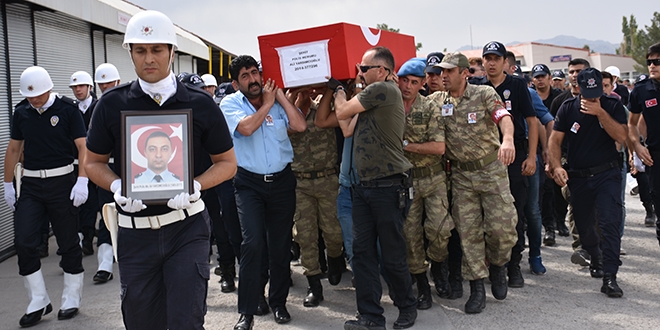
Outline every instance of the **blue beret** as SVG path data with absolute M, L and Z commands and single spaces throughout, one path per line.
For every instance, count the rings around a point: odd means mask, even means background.
M 426 60 L 422 58 L 411 58 L 402 65 L 397 74 L 399 77 L 404 76 L 411 75 L 419 77 L 425 77 Z

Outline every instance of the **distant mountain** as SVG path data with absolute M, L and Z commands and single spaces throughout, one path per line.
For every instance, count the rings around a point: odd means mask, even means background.
M 534 40 L 533 42 L 543 43 L 570 47 L 581 48 L 585 45 L 589 45 L 590 49 L 596 52 L 615 54 L 616 49 L 621 45 L 602 40 L 591 40 L 564 35 L 560 35 L 549 39 L 544 39 Z M 458 48 L 457 51 L 468 50 L 473 49 L 469 44 Z M 519 44 L 522 42 L 516 41 L 507 43 L 507 45 L 512 45 Z M 474 46 L 474 49 L 480 49 L 482 46 Z

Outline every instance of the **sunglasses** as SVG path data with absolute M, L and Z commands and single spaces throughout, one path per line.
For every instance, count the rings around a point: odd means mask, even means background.
M 648 59 L 646 60 L 647 66 L 650 66 L 652 64 L 656 66 L 660 66 L 660 58 L 655 58 L 657 59 Z
M 356 66 L 362 73 L 366 73 L 369 70 L 375 68 L 379 68 L 383 66 L 379 65 L 370 65 L 372 66 L 356 64 Z

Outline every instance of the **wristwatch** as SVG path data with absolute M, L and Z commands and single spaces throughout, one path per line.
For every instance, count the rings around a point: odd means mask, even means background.
M 342 85 L 338 85 L 335 89 L 334 91 L 335 93 L 339 91 L 340 90 L 345 91 L 344 87 Z
M 409 142 L 408 140 L 403 140 L 403 146 L 404 148 L 408 146 Z
M 354 89 L 364 89 L 364 85 L 361 83 L 357 83 L 354 85 Z

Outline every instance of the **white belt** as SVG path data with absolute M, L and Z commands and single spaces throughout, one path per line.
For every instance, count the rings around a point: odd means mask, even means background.
M 73 172 L 74 168 L 73 163 L 65 166 L 57 168 L 51 169 L 33 170 L 23 169 L 23 176 L 27 177 L 40 178 L 44 178 L 55 177 L 65 175 Z
M 78 159 L 74 159 L 74 160 L 73 164 L 75 165 L 79 165 L 79 161 Z M 109 162 L 109 164 L 114 163 L 114 158 L 111 157 L 109 160 L 108 164 Z
M 205 206 L 204 202 L 201 199 L 196 202 L 192 203 L 192 207 L 185 210 L 174 210 L 168 213 L 161 215 L 145 217 L 133 217 L 121 214 L 118 214 L 118 223 L 121 228 L 142 229 L 150 228 L 155 230 L 169 224 L 183 220 L 188 217 L 196 214 L 204 210 Z

